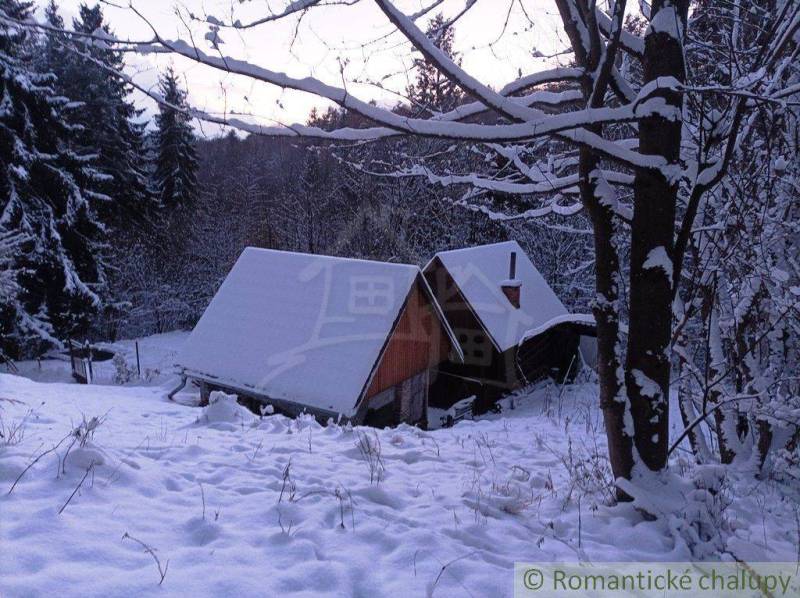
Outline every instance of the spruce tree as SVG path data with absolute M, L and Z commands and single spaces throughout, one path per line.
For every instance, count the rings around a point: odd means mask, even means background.
M 145 123 L 137 122 L 143 111 L 135 107 L 130 97 L 132 90 L 129 84 L 112 74 L 123 71 L 125 64 L 121 54 L 90 39 L 68 35 L 67 46 L 70 51 L 56 51 L 50 68 L 58 77 L 57 89 L 65 97 L 82 104 L 78 124 L 83 128 L 78 141 L 86 151 L 97 152 L 97 167 L 104 177 L 101 189 L 107 199 L 100 214 L 103 221 L 118 229 L 128 229 L 131 220 L 141 216 L 150 208 L 152 199 L 146 167 L 147 157 L 144 145 L 144 133 Z M 80 33 L 95 34 L 100 32 L 113 36 L 109 24 L 105 22 L 101 8 L 97 4 L 92 7 L 82 3 L 78 18 L 73 20 L 73 30 Z M 52 40 L 60 46 L 66 45 L 57 37 Z M 50 11 L 58 18 L 54 5 Z
M 100 197 L 91 190 L 97 179 L 90 155 L 75 151 L 74 142 L 77 130 L 69 121 L 70 103 L 53 89 L 54 75 L 37 70 L 37 41 L 22 29 L 5 22 L 0 25 L 0 154 L 0 240 L 4 240 L 0 265 L 3 270 L 3 291 L 0 302 L 0 351 L 11 356 L 33 353 L 70 335 L 84 334 L 90 326 L 92 315 L 101 304 L 105 281 L 101 244 L 103 229 L 98 223 L 94 205 Z M 31 3 L 14 0 L 0 0 L 0 10 L 15 20 L 25 20 L 31 17 Z
M 407 95 L 413 104 L 411 108 L 412 112 L 421 116 L 429 116 L 435 112 L 446 112 L 452 110 L 462 103 L 464 95 L 460 88 L 431 62 L 423 57 L 414 58 L 414 67 L 417 73 L 416 82 L 407 88 Z M 429 21 L 426 34 L 434 43 L 437 47 L 458 64 L 460 64 L 460 59 L 454 48 L 454 30 L 450 27 L 446 27 L 444 16 L 440 13 Z
M 160 206 L 168 209 L 185 206 L 192 203 L 196 195 L 197 181 L 196 176 L 198 165 L 194 134 L 190 124 L 191 117 L 184 111 L 187 107 L 186 92 L 180 87 L 174 69 L 170 66 L 160 79 L 160 88 L 164 103 L 160 105 L 160 112 L 156 117 L 157 130 L 156 135 L 157 156 L 154 177 L 154 185 Z
M 43 71 L 48 71 L 59 77 L 65 74 L 66 57 L 65 53 L 67 48 L 66 42 L 67 38 L 67 34 L 56 31 L 48 30 L 41 41 L 41 51 L 38 55 L 38 61 L 41 66 Z M 46 6 L 44 12 L 46 24 L 54 29 L 64 30 L 65 24 L 63 19 L 59 13 L 55 0 L 50 0 Z

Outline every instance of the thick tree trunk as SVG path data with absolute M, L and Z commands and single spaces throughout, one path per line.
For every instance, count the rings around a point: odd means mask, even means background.
M 611 467 L 615 478 L 630 478 L 633 462 L 633 441 L 625 422 L 627 407 L 627 399 L 623 391 L 622 365 L 621 361 L 622 349 L 619 333 L 620 300 L 619 295 L 620 283 L 619 255 L 615 241 L 614 206 L 598 189 L 597 169 L 599 165 L 596 156 L 584 148 L 580 153 L 579 166 L 582 198 L 591 218 L 594 230 L 596 293 L 593 309 L 597 327 L 598 358 L 597 363 L 601 408 L 603 412 Z M 623 493 L 618 498 L 627 498 Z
M 688 11 L 688 1 L 654 0 L 651 10 L 651 24 L 645 37 L 644 80 L 657 85 L 651 96 L 663 98 L 665 106 L 639 122 L 639 147 L 642 154 L 665 158 L 668 165 L 667 169 L 643 168 L 636 173 L 634 184 L 634 212 L 631 235 L 631 253 L 629 331 L 626 365 L 626 387 L 632 414 L 636 449 L 643 464 L 650 470 L 660 470 L 666 466 L 668 446 L 668 404 L 670 373 L 669 347 L 672 325 L 672 264 L 677 194 L 677 177 L 681 139 L 681 125 L 682 95 L 666 87 L 674 80 L 685 81 L 685 70 L 682 39 Z
M 601 408 L 603 412 L 611 468 L 615 478 L 630 478 L 633 465 L 633 445 L 632 430 L 629 425 L 629 406 L 625 395 L 622 362 L 623 349 L 620 336 L 620 261 L 615 230 L 617 196 L 602 177 L 599 160 L 595 152 L 583 146 L 579 151 L 579 185 L 582 201 L 592 221 L 595 250 L 595 298 L 593 309 L 596 322 L 598 353 L 597 364 Z M 577 63 L 589 73 L 594 73 L 595 78 L 585 77 L 581 82 L 584 100 L 589 108 L 601 107 L 609 84 L 615 49 L 608 48 L 604 51 L 597 27 L 589 27 L 590 39 L 586 41 L 578 24 L 580 19 L 568 1 L 556 0 L 566 32 L 572 43 Z M 615 7 L 615 15 L 621 19 L 625 9 L 625 2 L 618 2 Z M 595 125 L 586 128 L 596 135 L 603 136 L 603 126 Z M 593 20 L 593 7 L 590 11 L 587 6 L 585 11 L 586 19 Z M 618 489 L 618 498 L 622 500 L 630 498 Z M 608 62 L 600 64 L 606 58 Z

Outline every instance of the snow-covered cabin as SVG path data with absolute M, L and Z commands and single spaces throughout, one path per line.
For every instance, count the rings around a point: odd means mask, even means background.
M 254 405 L 265 404 L 290 415 L 306 411 L 324 421 L 330 418 L 374 425 L 400 423 L 425 424 L 429 386 L 440 362 L 461 360 L 461 350 L 418 266 L 252 248 L 247 248 L 240 256 L 192 332 L 176 361 L 181 374 L 200 383 L 203 401 L 214 388 L 233 393 Z
M 424 274 L 457 338 L 464 356 L 463 362 L 450 362 L 441 364 L 436 389 L 432 396 L 446 398 L 448 402 L 474 394 L 487 406 L 508 391 L 546 376 L 552 376 L 560 381 L 569 374 L 573 376 L 578 367 L 578 349 L 580 334 L 594 334 L 594 324 L 591 316 L 570 314 L 516 241 L 504 242 L 437 253 L 424 268 Z M 435 406 L 447 407 L 434 401 Z

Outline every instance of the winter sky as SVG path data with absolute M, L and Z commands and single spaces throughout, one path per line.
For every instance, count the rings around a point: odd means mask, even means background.
M 371 0 L 362 0 L 355 5 L 316 8 L 308 12 L 299 25 L 296 17 L 246 30 L 224 30 L 220 31 L 222 53 L 295 76 L 314 76 L 328 83 L 342 85 L 342 66 L 349 90 L 364 99 L 392 105 L 400 98 L 395 92 L 405 90 L 413 57 L 409 45 L 392 27 Z M 465 67 L 470 73 L 497 88 L 525 73 L 534 71 L 557 59 L 533 56 L 534 49 L 543 55 L 553 55 L 563 47 L 558 37 L 556 8 L 551 1 L 543 0 L 527 3 L 528 13 L 534 23 L 531 27 L 517 3 L 510 0 L 481 0 L 459 22 L 456 32 L 456 46 Z M 158 68 L 172 62 L 190 90 L 190 103 L 208 112 L 236 111 L 253 115 L 265 123 L 275 122 L 292 123 L 305 121 L 312 106 L 327 106 L 324 101 L 304 93 L 281 90 L 194 64 L 189 60 L 149 56 L 128 56 L 128 63 L 138 82 L 150 88 L 157 80 Z M 246 20 L 284 9 L 287 0 L 240 2 L 236 0 L 183 0 L 133 0 L 133 4 L 165 39 L 189 39 L 185 16 L 191 12 L 198 16 L 211 15 L 223 21 Z M 117 37 L 141 40 L 152 37 L 150 26 L 132 11 L 106 4 L 103 9 Z M 212 50 L 204 37 L 209 25 L 187 20 L 199 47 L 207 51 Z M 59 4 L 67 24 L 77 13 L 82 0 L 62 0 Z M 441 7 L 445 15 L 453 15 L 464 6 L 464 0 L 446 0 Z M 397 3 L 408 15 L 420 9 L 423 1 L 401 1 Z M 208 134 L 216 133 L 217 128 L 206 125 L 201 128 Z M 177 8 L 184 14 L 183 21 L 176 13 Z M 510 10 L 509 25 L 504 28 Z M 152 110 L 152 102 L 143 102 Z

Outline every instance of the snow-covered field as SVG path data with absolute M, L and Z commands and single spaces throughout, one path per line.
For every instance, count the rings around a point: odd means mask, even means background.
M 178 350 L 190 333 L 186 331 L 174 331 L 169 333 L 157 334 L 135 340 L 122 340 L 112 343 L 99 343 L 95 346 L 124 356 L 129 368 L 136 371 L 136 355 L 135 342 L 139 343 L 139 363 L 141 371 L 141 377 L 135 384 L 146 385 L 162 383 L 172 376 L 174 360 Z M 65 354 L 61 355 L 54 351 L 48 356 L 60 358 L 47 358 L 40 360 L 19 361 L 15 364 L 19 374 L 36 381 L 45 382 L 56 382 L 69 381 L 71 369 L 69 357 Z M 111 360 L 93 363 L 94 381 L 100 384 L 113 384 L 116 369 Z
M 4 438 L 0 446 L 0 592 L 4 596 L 137 596 L 141 595 L 260 596 L 291 594 L 349 596 L 510 596 L 514 561 L 691 561 L 691 533 L 674 514 L 649 522 L 630 504 L 606 507 L 609 490 L 602 422 L 592 385 L 543 386 L 517 398 L 514 410 L 428 433 L 408 426 L 382 430 L 318 425 L 311 417 L 292 421 L 278 414 L 259 418 L 222 397 L 205 410 L 194 406 L 192 393 L 180 394 L 181 404 L 165 399 L 170 380 L 159 386 L 117 386 L 35 382 L 20 376 L 0 374 L 0 414 Z M 733 480 L 730 473 L 723 495 L 731 499 L 718 519 L 727 531 L 718 558 L 760 560 L 795 560 L 797 554 L 796 503 L 774 484 Z M 697 508 L 700 502 L 687 496 L 677 513 Z M 94 416 L 100 423 L 84 437 L 69 436 L 76 429 L 92 429 Z M 153 549 L 165 574 L 160 587 L 159 565 L 139 542 Z M 677 463 L 675 469 L 690 478 L 689 465 Z

